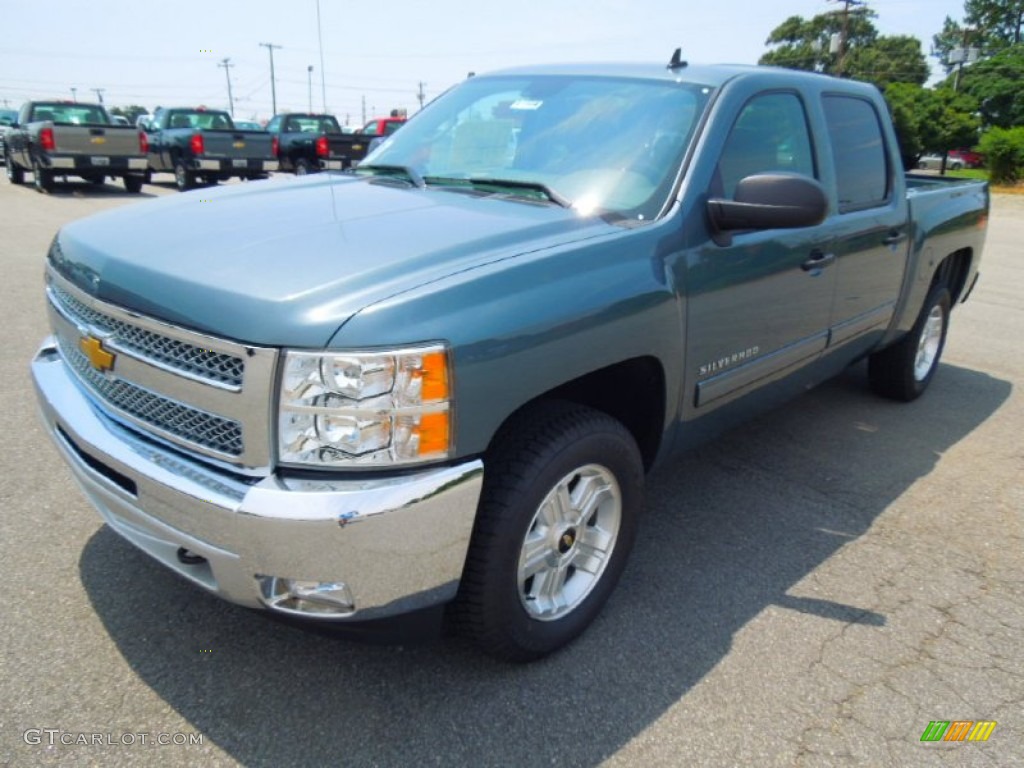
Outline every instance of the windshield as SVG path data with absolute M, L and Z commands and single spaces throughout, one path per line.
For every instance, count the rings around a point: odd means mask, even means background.
M 513 182 L 506 191 L 528 192 L 532 188 L 553 192 L 545 198 L 566 201 L 580 212 L 619 215 L 640 220 L 656 217 L 671 191 L 683 156 L 711 89 L 685 84 L 616 78 L 553 76 L 498 76 L 473 78 L 439 98 L 367 157 L 361 167 L 377 165 L 407 169 L 429 186 L 444 186 L 480 194 L 498 189 L 497 181 Z M 474 179 L 487 180 L 488 184 L 472 185 Z

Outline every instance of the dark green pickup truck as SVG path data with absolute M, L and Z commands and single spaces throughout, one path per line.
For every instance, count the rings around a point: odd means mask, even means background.
M 357 625 L 412 613 L 446 618 L 497 657 L 527 661 L 562 647 L 592 623 L 626 566 L 641 515 L 645 472 L 657 462 L 866 358 L 872 386 L 899 401 L 919 397 L 937 373 L 952 309 L 969 296 L 977 280 L 989 204 L 986 184 L 905 178 L 885 104 L 871 85 L 766 68 L 686 66 L 676 59 L 668 66 L 574 66 L 514 70 L 468 79 L 421 111 L 352 172 L 246 185 L 148 202 L 71 223 L 57 235 L 49 252 L 46 287 L 52 332 L 31 364 L 46 427 L 90 500 L 114 530 L 194 584 L 235 603 L 310 621 Z
M 274 154 L 271 136 L 262 130 L 243 130 L 236 127 L 227 112 L 197 108 L 158 108 L 152 119 L 143 124 L 148 166 L 147 179 L 153 172 L 172 172 L 179 191 L 191 189 L 199 180 L 210 185 L 233 177 L 253 180 L 266 178 L 268 173 L 277 170 L 278 162 Z

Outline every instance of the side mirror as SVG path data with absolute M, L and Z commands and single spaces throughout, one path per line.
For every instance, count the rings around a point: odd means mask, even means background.
M 816 181 L 800 174 L 773 172 L 751 175 L 741 180 L 736 187 L 733 200 L 717 198 L 710 199 L 707 204 L 708 214 L 714 228 L 719 232 L 808 227 L 821 223 L 828 213 L 828 199 L 823 187 Z

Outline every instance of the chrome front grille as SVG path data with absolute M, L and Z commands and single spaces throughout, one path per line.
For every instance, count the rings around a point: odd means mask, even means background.
M 272 428 L 271 403 L 277 359 L 277 349 L 251 346 L 181 328 L 96 299 L 66 279 L 51 266 L 47 272 L 47 292 L 51 324 L 62 358 L 101 411 L 107 415 L 161 441 L 248 475 L 263 476 L 270 470 Z
M 84 355 L 67 339 L 60 333 L 58 341 L 62 356 L 87 384 L 105 401 L 114 407 L 163 431 L 221 453 L 236 456 L 243 452 L 242 427 L 238 422 L 222 418 L 174 401 L 124 381 L 109 378 L 94 369 Z
M 110 342 L 172 368 L 212 382 L 240 388 L 244 377 L 245 362 L 241 358 L 203 348 L 159 334 L 120 320 L 90 307 L 59 287 L 51 286 L 52 294 L 64 313 L 79 325 L 88 325 L 110 336 Z

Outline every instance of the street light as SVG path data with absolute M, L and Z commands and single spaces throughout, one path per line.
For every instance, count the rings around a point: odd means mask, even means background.
M 313 66 L 309 64 L 307 68 L 308 78 L 308 109 L 311 114 L 313 109 L 312 104 L 312 78 Z

